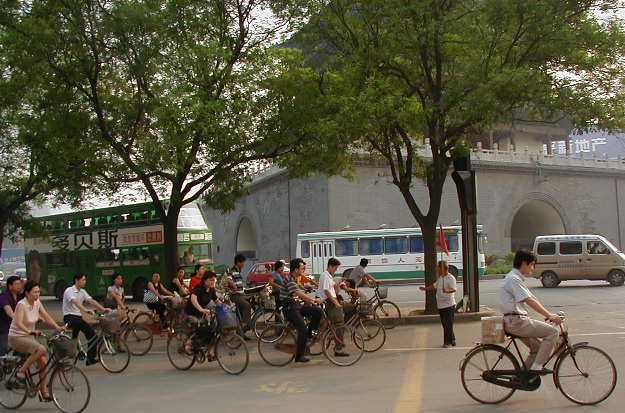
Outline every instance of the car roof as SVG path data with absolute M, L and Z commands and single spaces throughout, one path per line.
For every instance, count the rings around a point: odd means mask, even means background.
M 582 234 L 578 235 L 558 235 L 536 236 L 536 242 L 543 241 L 567 241 L 590 240 L 605 240 L 604 236 L 589 234 Z

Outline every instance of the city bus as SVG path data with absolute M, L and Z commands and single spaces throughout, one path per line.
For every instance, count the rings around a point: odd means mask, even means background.
M 104 296 L 114 274 L 120 273 L 124 278 L 126 292 L 131 293 L 134 299 L 141 299 L 145 287 L 153 272 L 160 272 L 165 285 L 175 274 L 165 274 L 164 249 L 164 229 L 151 202 L 32 218 L 36 223 L 30 227 L 37 228 L 26 232 L 24 237 L 26 264 L 28 278 L 39 282 L 43 292 L 61 298 L 64 291 L 72 282 L 75 273 L 83 273 L 88 276 L 87 291 L 94 296 Z M 193 203 L 182 207 L 178 221 L 177 246 L 179 263 L 189 273 L 198 262 L 212 267 L 212 235 L 205 223 L 198 206 Z
M 336 257 L 342 263 L 337 273 L 347 276 L 352 269 L 357 266 L 362 258 L 367 258 L 369 262 L 367 271 L 377 279 L 390 280 L 417 279 L 424 277 L 424 243 L 420 228 L 389 229 L 325 232 L 299 234 L 297 238 L 297 256 L 302 257 L 313 275 L 319 275 L 325 270 L 329 257 Z M 463 273 L 462 253 L 462 235 L 460 226 L 443 227 L 449 251 L 449 256 L 439 250 L 438 259 L 448 260 L 450 272 L 457 277 Z M 486 273 L 484 249 L 484 237 L 482 226 L 478 226 L 478 263 L 480 276 Z

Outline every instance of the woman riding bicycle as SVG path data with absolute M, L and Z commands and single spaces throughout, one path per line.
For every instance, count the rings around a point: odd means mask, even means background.
M 160 279 L 160 274 L 157 272 L 155 272 L 152 277 L 151 281 L 147 285 L 147 289 L 157 298 L 156 302 L 145 302 L 147 307 L 152 311 L 156 311 L 159 316 L 161 325 L 164 328 L 166 328 L 166 312 L 167 310 L 165 304 L 163 303 L 168 297 L 172 297 L 175 295 L 162 285 Z
M 182 267 L 178 267 L 176 275 L 172 281 L 171 289 L 174 293 L 178 293 L 180 297 L 184 298 L 189 296 L 190 292 L 184 282 L 185 271 L 184 267 L 180 266 Z
M 202 281 L 194 290 L 191 294 L 191 297 L 185 308 L 185 313 L 187 314 L 192 325 L 197 326 L 201 323 L 203 318 L 210 317 L 211 310 L 206 307 L 213 302 L 214 306 L 222 301 L 217 294 L 216 288 L 217 274 L 211 271 L 207 271 L 202 277 Z M 211 348 L 208 354 L 210 359 L 214 358 L 214 349 Z M 212 336 L 204 338 L 208 341 L 212 338 Z M 192 349 L 187 349 L 185 350 L 189 351 Z
M 124 281 L 121 274 L 116 274 L 113 279 L 113 284 L 107 288 L 107 293 L 104 305 L 106 308 L 115 309 L 125 310 L 126 308 L 123 283 Z
M 37 362 L 39 363 L 41 379 L 40 390 L 42 398 L 46 401 L 51 401 L 48 386 L 48 379 L 45 370 L 47 362 L 45 347 L 38 342 L 34 336 L 38 334 L 35 328 L 38 321 L 41 318 L 49 325 L 59 331 L 64 331 L 63 327 L 59 326 L 47 312 L 39 299 L 40 295 L 40 289 L 36 281 L 28 280 L 24 286 L 25 298 L 18 302 L 16 307 L 15 314 L 9 330 L 8 341 L 10 347 L 15 351 L 30 355 L 23 364 L 16 375 L 17 381 L 23 381 L 30 366 Z

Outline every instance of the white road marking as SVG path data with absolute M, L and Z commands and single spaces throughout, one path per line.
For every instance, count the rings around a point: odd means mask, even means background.
M 407 351 L 405 352 L 414 351 L 425 351 L 438 350 L 442 351 L 453 350 L 469 350 L 475 348 L 473 347 L 453 347 L 449 348 L 435 347 L 415 347 L 411 348 L 396 348 L 382 349 L 385 351 L 400 352 Z

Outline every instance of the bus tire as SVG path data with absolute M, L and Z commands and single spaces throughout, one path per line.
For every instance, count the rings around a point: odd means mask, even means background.
M 64 292 L 69 286 L 67 282 L 63 280 L 60 280 L 55 283 L 54 288 L 54 294 L 56 298 L 60 301 L 62 301 Z
M 459 274 L 459 270 L 455 266 L 451 265 L 448 269 L 450 274 L 457 278 Z
M 138 278 L 133 282 L 132 289 L 133 301 L 138 302 L 142 302 L 143 300 L 144 293 L 145 289 L 147 286 L 147 281 L 146 279 L 141 277 L 142 278 Z

